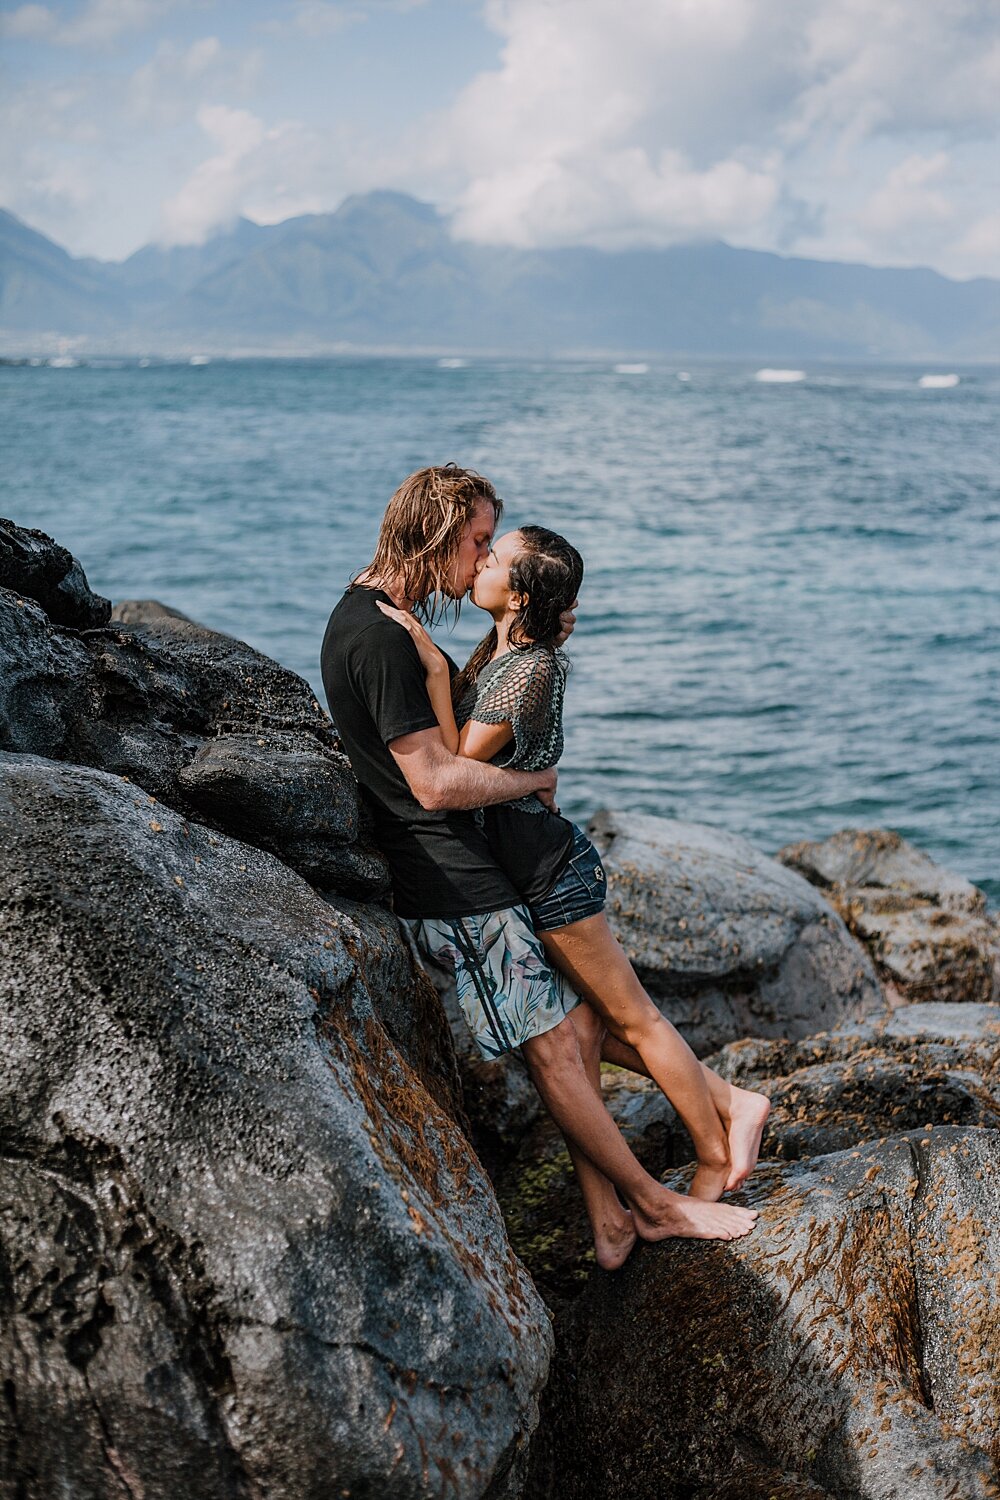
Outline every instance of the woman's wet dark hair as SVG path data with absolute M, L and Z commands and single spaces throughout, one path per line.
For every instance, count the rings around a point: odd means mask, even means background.
M 584 572 L 583 560 L 578 550 L 562 536 L 543 527 L 528 525 L 517 529 L 523 545 L 509 566 L 510 590 L 523 596 L 524 603 L 511 627 L 508 639 L 512 649 L 524 649 L 539 644 L 551 646 L 561 631 L 560 616 L 577 599 Z M 495 626 L 473 652 L 466 666 L 454 681 L 452 693 L 456 705 L 494 653 L 497 643 L 497 632 Z
M 513 646 L 551 643 L 561 631 L 559 617 L 577 599 L 585 567 L 580 553 L 562 536 L 538 525 L 518 528 L 524 546 L 511 563 L 509 573 L 511 590 L 524 596 L 525 602 L 512 626 L 509 639 Z

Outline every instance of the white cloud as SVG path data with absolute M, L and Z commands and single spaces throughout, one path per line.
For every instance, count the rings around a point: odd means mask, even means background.
M 124 34 L 145 29 L 177 4 L 179 0 L 87 0 L 71 18 L 62 21 L 52 8 L 37 4 L 24 4 L 7 16 L 0 18 L 0 35 L 16 38 L 48 41 L 67 47 L 79 46 L 100 48 L 111 44 Z
M 950 162 L 947 152 L 939 151 L 928 157 L 917 154 L 909 155 L 889 172 L 883 185 L 870 195 L 860 214 L 860 222 L 873 236 L 898 244 L 900 236 L 916 229 L 924 231 L 932 224 L 947 224 L 954 217 L 954 209 L 950 200 L 937 184 L 946 176 Z
M 330 141 L 295 120 L 268 126 L 250 111 L 214 104 L 198 110 L 197 121 L 216 149 L 198 166 L 181 189 L 162 206 L 160 241 L 169 244 L 201 243 L 215 231 L 233 222 L 241 213 L 261 223 L 277 222 L 294 215 L 327 210 L 339 195 L 333 185 L 339 154 Z
M 47 39 L 53 34 L 57 26 L 56 18 L 48 7 L 37 4 L 25 4 L 9 14 L 0 17 L 0 36 L 16 39 L 38 40 Z
M 1000 210 L 994 210 L 974 220 L 950 249 L 950 258 L 957 272 L 965 276 L 996 276 L 1000 270 Z
M 162 237 L 165 243 L 201 243 L 213 229 L 223 226 L 238 216 L 247 182 L 248 165 L 267 136 L 261 120 L 248 111 L 216 105 L 202 107 L 198 112 L 198 123 L 218 148 L 214 154 L 201 163 L 179 192 L 166 202 L 163 210 L 164 228 Z
M 943 254 L 963 210 L 955 194 L 963 150 L 997 133 L 996 100 L 1000 93 L 1000 10 L 992 0 L 837 0 L 629 0 L 487 0 L 484 15 L 503 40 L 499 66 L 472 79 L 440 122 L 427 156 L 451 187 L 455 232 L 465 238 L 518 244 L 664 244 L 708 234 L 821 255 L 848 247 L 858 256 L 917 260 Z
M 874 7 L 869 0 L 830 0 L 825 4 L 802 5 L 805 84 L 796 102 L 790 133 L 803 137 L 818 128 L 835 129 L 856 140 L 879 132 L 894 133 L 938 128 L 963 134 L 976 129 L 996 130 L 996 100 L 1000 89 L 1000 38 L 996 0 L 884 0 Z
M 758 38 L 750 38 L 757 7 L 754 0 L 635 0 L 627 8 L 611 0 L 491 0 L 486 13 L 505 39 L 500 69 L 479 76 L 464 90 L 442 127 L 442 156 L 451 155 L 469 180 L 456 201 L 455 228 L 464 237 L 522 244 L 593 243 L 668 243 L 680 238 L 738 232 L 755 224 L 774 206 L 779 190 L 771 152 L 744 148 L 737 128 L 719 129 L 720 114 L 709 102 L 731 93 L 736 119 L 749 123 L 766 118 L 782 67 L 773 63 L 776 25 L 765 22 Z M 751 43 L 760 53 L 759 86 L 748 90 L 738 85 L 748 72 L 743 52 Z
M 273 32 L 297 32 L 312 39 L 317 39 L 334 35 L 353 25 L 364 18 L 363 13 L 357 5 L 351 6 L 336 3 L 332 0 L 298 0 L 289 19 L 267 22 L 267 29 Z
M 288 35 L 297 33 L 314 40 L 330 37 L 367 20 L 374 13 L 381 11 L 404 12 L 422 7 L 428 0 L 356 0 L 352 3 L 342 3 L 338 0 L 294 0 L 289 13 L 262 23 L 261 29 L 272 35 Z
M 170 41 L 161 41 L 150 59 L 134 72 L 128 82 L 125 107 L 132 121 L 145 127 L 165 128 L 190 119 L 205 97 L 228 97 L 232 100 L 248 98 L 260 80 L 264 58 L 259 50 L 239 51 L 223 48 L 217 37 L 207 36 L 196 40 L 186 47 L 180 47 Z

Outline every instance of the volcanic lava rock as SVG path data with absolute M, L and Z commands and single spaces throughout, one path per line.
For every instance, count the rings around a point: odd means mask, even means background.
M 996 918 L 987 914 L 985 893 L 960 876 L 935 864 L 928 856 L 891 831 L 847 829 L 821 842 L 804 842 L 784 847 L 775 857 L 822 889 L 854 934 L 869 949 L 884 983 L 899 997 L 911 1001 L 991 1002 L 1000 999 L 1000 930 Z
M 33 601 L 0 586 L 0 749 L 38 754 L 123 775 L 170 806 L 278 855 L 317 887 L 361 899 L 378 898 L 388 890 L 388 868 L 371 843 L 360 806 L 357 786 L 332 724 L 303 680 L 239 641 L 173 615 L 155 614 L 136 626 L 118 625 L 79 633 L 61 629 Z
M 882 1017 L 797 1042 L 748 1040 L 726 1046 L 709 1061 L 729 1081 L 766 1092 L 773 1103 L 763 1148 L 765 1156 L 792 1159 L 834 1151 L 904 1130 L 947 1124 L 985 1125 L 1000 1129 L 1000 1006 L 922 1004 L 902 1007 Z
M 82 567 L 70 553 L 42 532 L 18 526 L 11 521 L 0 518 L 0 587 L 37 602 L 54 624 L 78 630 L 85 630 L 105 625 L 111 616 L 111 602 L 90 590 Z
M 614 1276 L 595 1276 L 560 1319 L 560 1346 L 533 1455 L 527 1500 L 706 1500 L 827 1495 L 865 1500 L 994 1500 L 998 1492 L 1000 1345 L 997 1288 L 1000 1271 L 1000 1132 L 946 1127 L 799 1163 L 761 1165 L 744 1195 L 762 1214 L 750 1236 L 727 1244 L 674 1241 L 640 1246 Z
M 449 1113 L 454 1062 L 418 1056 L 411 1044 L 436 1002 L 384 913 L 327 904 L 273 856 L 183 819 L 120 777 L 24 755 L 0 754 L 0 1040 L 6 1065 L 0 1078 L 2 1282 L 0 1492 L 26 1500 L 63 1496 L 203 1500 L 326 1500 L 331 1495 L 493 1497 L 507 1492 L 545 1378 L 551 1339 L 546 1312 L 509 1246 L 489 1183 Z
M 597 814 L 590 827 L 608 876 L 608 918 L 650 995 L 700 1055 L 741 1037 L 804 1037 L 847 1018 L 857 1018 L 883 1006 L 881 991 L 870 959 L 828 904 L 805 880 L 757 851 L 742 838 L 708 827 L 658 818 L 604 811 Z

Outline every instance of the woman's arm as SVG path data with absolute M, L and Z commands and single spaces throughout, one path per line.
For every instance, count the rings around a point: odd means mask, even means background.
M 471 719 L 464 725 L 459 737 L 457 754 L 468 758 L 483 762 L 491 761 L 513 738 L 513 730 L 511 722 L 506 720 L 496 724 L 487 724 Z
M 408 630 L 425 670 L 428 695 L 440 727 L 445 746 L 452 754 L 487 763 L 513 739 L 513 729 L 510 721 L 487 725 L 470 719 L 459 735 L 452 702 L 450 674 L 446 658 L 433 642 L 423 625 L 411 614 L 376 600 L 377 608 Z
M 438 721 L 446 748 L 454 755 L 459 752 L 459 735 L 452 706 L 450 673 L 447 661 L 443 654 L 434 644 L 425 628 L 412 614 L 376 600 L 377 607 L 385 614 L 406 629 L 414 643 L 426 674 L 426 685 L 432 708 Z

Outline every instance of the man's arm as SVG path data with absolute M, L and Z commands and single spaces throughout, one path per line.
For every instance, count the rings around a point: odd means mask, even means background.
M 548 794 L 547 801 L 555 791 L 556 770 L 532 772 L 505 769 L 455 755 L 447 750 L 439 727 L 424 730 L 398 738 L 389 743 L 388 748 L 420 806 L 432 811 L 467 810 L 517 799 L 530 793 Z

